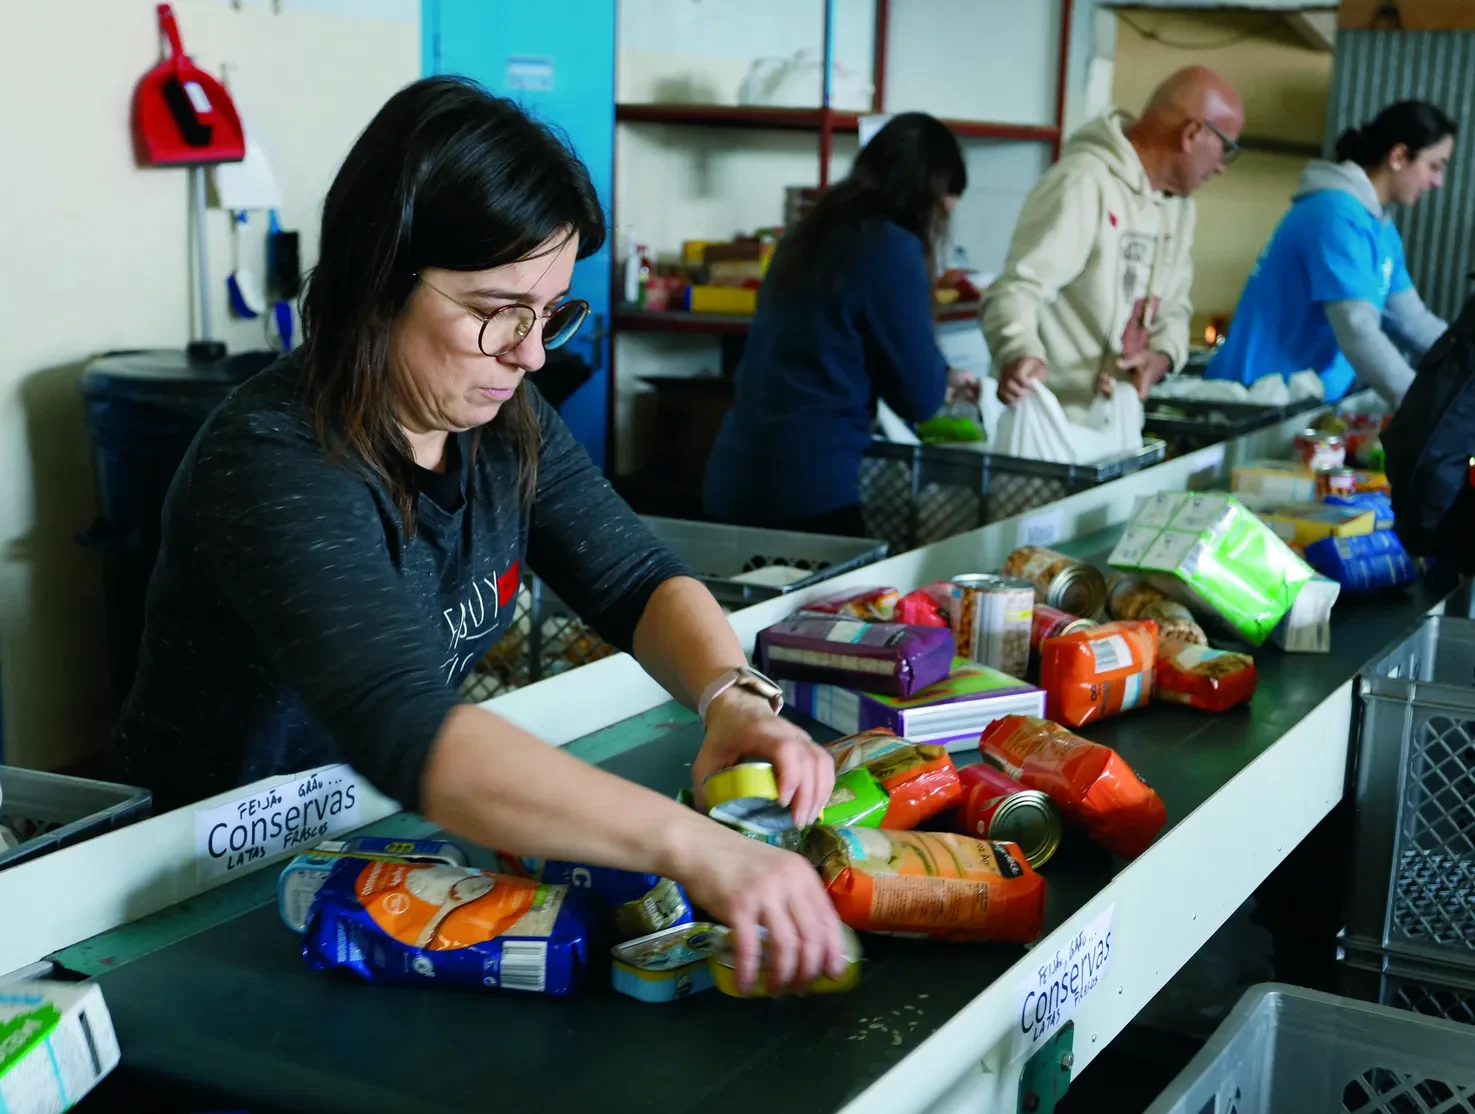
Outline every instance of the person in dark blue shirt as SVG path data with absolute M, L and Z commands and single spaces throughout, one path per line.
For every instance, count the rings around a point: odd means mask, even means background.
M 931 283 L 950 214 L 967 185 L 966 167 L 957 140 L 940 120 L 914 112 L 890 120 L 860 152 L 849 176 L 832 188 L 778 246 L 766 276 L 735 382 L 735 404 L 726 416 L 708 462 L 703 491 L 704 511 L 713 519 L 729 523 L 852 536 L 866 535 L 860 504 L 859 473 L 880 399 L 906 421 L 921 422 L 935 415 L 951 390 L 977 396 L 977 378 L 949 370 L 935 339 Z
M 1337 162 L 1316 160 L 1308 164 L 1289 212 L 1283 217 L 1245 286 L 1225 342 L 1208 367 L 1205 377 L 1234 380 L 1249 385 L 1268 375 L 1313 371 L 1321 378 L 1327 401 L 1339 400 L 1361 379 L 1396 407 L 1415 378 L 1410 356 L 1415 363 L 1444 332 L 1447 324 L 1424 306 L 1406 267 L 1401 237 L 1386 211 L 1391 204 L 1412 205 L 1430 190 L 1441 186 L 1456 134 L 1456 124 L 1437 107 L 1416 100 L 1389 105 L 1371 124 L 1345 132 L 1337 142 Z

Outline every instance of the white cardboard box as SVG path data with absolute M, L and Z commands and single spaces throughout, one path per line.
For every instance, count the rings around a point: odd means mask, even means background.
M 78 1102 L 119 1063 L 120 1055 L 115 1032 L 99 986 L 94 983 L 67 983 L 36 979 L 0 985 L 0 1109 L 29 1114 L 61 1114 Z

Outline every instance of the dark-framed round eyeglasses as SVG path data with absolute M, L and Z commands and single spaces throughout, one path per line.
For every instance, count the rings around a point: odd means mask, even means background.
M 487 357 L 498 357 L 514 350 L 530 335 L 540 316 L 534 308 L 524 303 L 510 303 L 488 313 L 462 302 L 422 278 L 421 282 L 481 322 L 478 338 L 478 348 Z M 590 313 L 588 302 L 577 299 L 568 299 L 544 311 L 542 343 L 545 350 L 553 350 L 562 346 L 577 333 Z

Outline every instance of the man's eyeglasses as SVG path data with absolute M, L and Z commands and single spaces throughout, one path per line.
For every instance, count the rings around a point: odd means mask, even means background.
M 477 346 L 486 357 L 502 356 L 518 347 L 531 332 L 539 316 L 534 308 L 523 303 L 514 303 L 500 307 L 489 313 L 468 305 L 426 281 L 422 277 L 420 281 L 440 295 L 466 311 L 481 322 Z M 550 308 L 542 315 L 544 322 L 542 343 L 545 350 L 557 349 L 573 337 L 588 316 L 590 308 L 587 302 L 571 298 Z
M 1221 130 L 1207 120 L 1201 120 L 1201 124 L 1220 140 L 1222 148 L 1221 159 L 1221 165 L 1228 166 L 1237 158 L 1241 150 L 1239 143 L 1229 137 Z

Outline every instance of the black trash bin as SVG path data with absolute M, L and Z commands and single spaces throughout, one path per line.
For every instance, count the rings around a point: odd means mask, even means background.
M 80 381 L 86 422 L 95 450 L 99 514 L 90 528 L 78 535 L 78 543 L 98 552 L 104 560 L 105 608 L 114 697 L 120 704 L 132 684 L 143 623 L 144 597 L 160 543 L 160 516 L 167 489 L 178 466 L 203 421 L 236 386 L 276 358 L 272 351 L 248 351 L 210 362 L 191 362 L 183 350 L 141 350 L 109 353 L 87 364 Z

